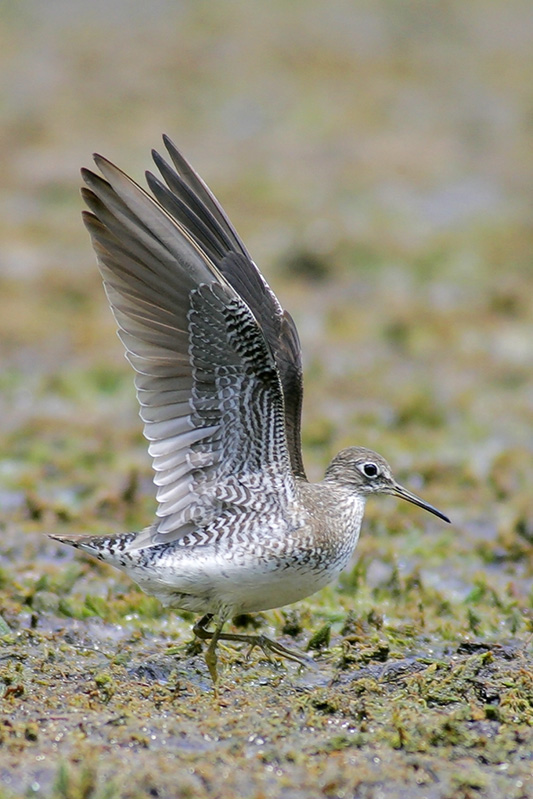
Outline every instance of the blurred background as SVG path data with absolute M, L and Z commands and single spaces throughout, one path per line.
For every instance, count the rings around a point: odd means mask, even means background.
M 360 794 L 371 770 L 380 796 L 474 796 L 525 797 L 530 781 L 531 669 L 525 653 L 533 628 L 533 475 L 533 4 L 527 0 L 404 2 L 357 0 L 220 0 L 92 0 L 0 0 L 0 535 L 0 682 L 9 716 L 2 723 L 0 777 L 12 796 L 161 796 L 224 795 L 269 796 L 339 795 Z M 452 526 L 392 498 L 370 501 L 354 562 L 338 583 L 291 609 L 263 615 L 257 622 L 272 635 L 317 648 L 315 671 L 278 671 L 254 656 L 247 668 L 236 650 L 224 652 L 223 707 L 213 707 L 202 661 L 187 648 L 192 615 L 165 612 L 125 576 L 47 538 L 45 532 L 100 534 L 142 529 L 155 512 L 151 470 L 131 380 L 82 220 L 79 171 L 99 151 L 141 182 L 164 131 L 176 142 L 219 198 L 272 287 L 299 324 L 305 365 L 304 456 L 310 477 L 320 478 L 331 455 L 347 444 L 369 445 L 389 459 L 397 479 L 451 516 Z M 267 718 L 273 722 L 263 739 L 249 733 Z M 374 674 L 361 690 L 347 681 Z M 458 790 L 461 756 L 467 788 Z M 409 752 L 430 753 L 432 760 L 413 759 Z M 388 685 L 380 676 L 392 664 Z M 408 775 L 394 771 L 405 760 Z
M 334 451 L 352 442 L 376 448 L 390 460 L 399 478 L 454 518 L 451 553 L 477 552 L 476 567 L 490 564 L 501 583 L 531 575 L 532 503 L 530 496 L 533 409 L 532 289 L 533 81 L 533 8 L 530 2 L 281 2 L 170 2 L 24 0 L 0 5 L 1 159 L 0 315 L 2 452 L 0 502 L 7 514 L 5 541 L 22 529 L 37 543 L 46 529 L 103 532 L 146 525 L 154 510 L 150 470 L 131 382 L 80 215 L 79 170 L 98 150 L 142 182 L 152 147 L 161 148 L 161 132 L 171 136 L 218 196 L 282 303 L 292 312 L 300 328 L 306 374 L 304 452 L 311 476 L 318 477 Z M 396 505 L 370 503 L 368 524 L 375 530 L 437 524 Z

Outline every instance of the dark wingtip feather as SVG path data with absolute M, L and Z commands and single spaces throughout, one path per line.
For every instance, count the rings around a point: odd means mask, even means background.
M 95 174 L 92 170 L 86 167 L 82 167 L 80 171 L 83 180 L 87 183 Z

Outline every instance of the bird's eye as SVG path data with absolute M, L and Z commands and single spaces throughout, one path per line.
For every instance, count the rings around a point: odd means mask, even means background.
M 372 462 L 367 462 L 361 465 L 361 469 L 364 475 L 369 478 L 374 478 L 378 476 L 379 470 L 376 464 Z

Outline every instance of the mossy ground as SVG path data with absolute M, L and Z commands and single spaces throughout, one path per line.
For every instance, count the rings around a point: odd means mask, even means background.
M 439 799 L 533 798 L 533 517 L 532 484 L 533 324 L 530 125 L 533 22 L 527 4 L 326 4 L 251 4 L 234 0 L 218 4 L 159 4 L 152 16 L 117 2 L 111 15 L 72 2 L 74 17 L 56 4 L 20 3 L 0 21 L 5 46 L 0 57 L 6 81 L 1 231 L 3 247 L 0 281 L 0 411 L 2 416 L 0 626 L 0 798 L 86 799 L 160 797 L 335 797 Z M 452 516 L 451 527 L 392 499 L 369 502 L 362 536 L 351 567 L 336 584 L 296 606 L 256 616 L 261 631 L 309 654 L 314 666 L 268 663 L 260 653 L 221 647 L 221 698 L 214 700 L 203 658 L 190 647 L 192 616 L 167 612 L 120 574 L 47 539 L 46 532 L 99 533 L 143 528 L 155 512 L 149 465 L 131 382 L 78 213 L 77 170 L 97 148 L 139 176 L 163 129 L 177 140 L 218 194 L 301 333 L 305 365 L 304 454 L 311 477 L 319 477 L 331 454 L 349 442 L 369 446 L 385 454 L 400 481 Z

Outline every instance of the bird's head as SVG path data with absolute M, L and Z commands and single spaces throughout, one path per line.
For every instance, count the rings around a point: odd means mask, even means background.
M 371 450 L 363 447 L 350 447 L 341 451 L 333 458 L 326 471 L 325 480 L 350 487 L 365 498 L 369 495 L 379 493 L 389 494 L 406 500 L 432 513 L 447 522 L 451 521 L 436 508 L 402 486 L 394 479 L 390 466 L 383 457 Z

